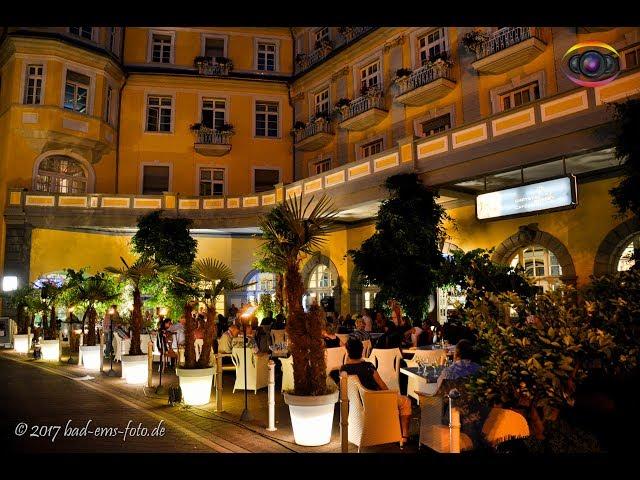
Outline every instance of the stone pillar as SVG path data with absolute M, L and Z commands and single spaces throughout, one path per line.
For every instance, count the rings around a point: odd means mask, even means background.
M 294 123 L 297 121 L 302 121 L 306 123 L 308 120 L 304 106 L 304 101 L 305 97 L 303 93 L 301 93 L 292 98 L 293 112 Z M 296 181 L 307 176 L 307 172 L 305 172 L 304 158 L 302 152 L 297 150 L 294 145 L 294 176 L 293 180 Z
M 388 51 L 388 57 L 389 73 L 388 84 L 385 89 L 390 107 L 389 111 L 392 125 L 392 135 L 391 144 L 406 135 L 405 123 L 406 117 L 406 107 L 402 104 L 394 101 L 394 97 L 397 90 L 396 86 L 391 84 L 397 70 L 404 67 L 403 56 L 403 45 L 406 37 L 403 35 L 393 41 L 389 47 L 385 46 L 384 50 Z
M 459 42 L 458 49 L 458 56 L 460 64 L 460 82 L 462 93 L 462 119 L 459 118 L 455 119 L 457 124 L 469 123 L 481 119 L 479 91 L 478 93 L 479 83 L 478 74 L 471 64 L 476 60 L 475 54 L 470 52 Z M 458 29 L 460 37 L 469 31 L 473 30 L 472 26 Z
M 336 142 L 335 159 L 333 160 L 332 167 L 343 165 L 349 161 L 349 131 L 339 127 L 339 115 L 335 122 Z M 342 98 L 349 98 L 352 100 L 355 98 L 355 93 L 350 98 L 348 84 L 349 76 L 349 70 L 347 66 L 334 74 L 331 79 L 334 84 L 335 82 L 335 99 L 333 99 L 333 104 Z

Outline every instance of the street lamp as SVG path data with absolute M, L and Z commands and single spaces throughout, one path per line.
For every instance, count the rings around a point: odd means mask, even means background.
M 244 386 L 245 406 L 240 418 L 240 420 L 247 421 L 253 420 L 251 416 L 248 409 L 248 400 L 247 377 L 247 361 L 246 354 L 247 340 L 246 327 L 247 323 L 257 308 L 256 306 L 248 306 L 244 313 L 241 315 L 243 330 L 243 335 L 244 377 Z

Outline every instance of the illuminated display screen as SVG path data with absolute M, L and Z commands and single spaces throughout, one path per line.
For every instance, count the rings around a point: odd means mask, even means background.
M 575 176 L 568 176 L 560 178 L 478 195 L 476 199 L 476 215 L 479 220 L 506 217 L 520 215 L 547 210 L 570 208 L 577 204 Z

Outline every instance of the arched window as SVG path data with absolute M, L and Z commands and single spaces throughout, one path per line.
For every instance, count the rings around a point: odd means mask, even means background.
M 247 287 L 247 300 L 253 304 L 258 304 L 262 295 L 267 294 L 272 296 L 272 299 L 275 295 L 276 277 L 274 273 L 262 272 L 255 271 L 245 283 L 255 283 Z
M 38 166 L 34 187 L 36 191 L 40 191 L 54 193 L 71 193 L 80 194 L 87 193 L 88 189 L 88 174 L 85 168 L 80 161 L 67 156 L 59 155 L 53 155 L 42 160 Z
M 536 285 L 541 286 L 545 291 L 549 290 L 553 290 L 563 283 L 559 280 L 563 273 L 562 268 L 554 252 L 546 248 L 539 245 L 531 245 L 527 247 L 518 249 L 515 254 L 510 263 L 511 267 L 522 266 L 525 271 L 525 275 L 534 279 Z
M 333 289 L 335 286 L 335 280 L 332 275 L 330 269 L 326 265 L 320 264 L 315 267 L 310 276 L 307 288 L 307 293 L 304 305 L 307 310 L 312 303 L 313 305 L 314 299 L 319 303 L 322 298 L 333 296 Z
M 624 249 L 618 261 L 617 267 L 617 271 L 626 271 L 635 265 L 636 261 L 633 257 L 634 251 L 640 251 L 640 232 L 634 236 L 632 240 Z

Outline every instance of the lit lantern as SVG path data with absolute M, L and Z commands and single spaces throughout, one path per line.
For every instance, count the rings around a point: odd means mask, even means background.
M 148 377 L 148 360 L 147 355 L 122 355 L 121 361 L 122 365 L 122 377 L 126 382 L 128 384 L 143 384 L 147 383 Z
M 13 343 L 14 349 L 17 353 L 24 353 L 24 354 L 28 353 L 31 342 L 32 335 L 22 334 L 14 335 L 13 339 Z
M 59 340 L 41 340 L 40 342 L 42 357 L 43 360 L 52 361 L 58 361 L 60 354 L 59 344 Z
M 302 396 L 292 395 L 285 392 L 284 397 L 285 403 L 289 405 L 290 414 L 295 443 L 302 446 L 318 446 L 330 443 L 333 423 L 334 405 L 338 401 L 339 391 L 320 396 Z
M 85 368 L 85 369 L 95 371 L 100 369 L 100 348 L 99 344 L 94 346 L 80 346 L 82 353 L 82 362 Z
M 214 368 L 192 369 L 175 369 L 178 376 L 184 402 L 188 405 L 204 405 L 210 402 L 211 392 L 214 373 Z

